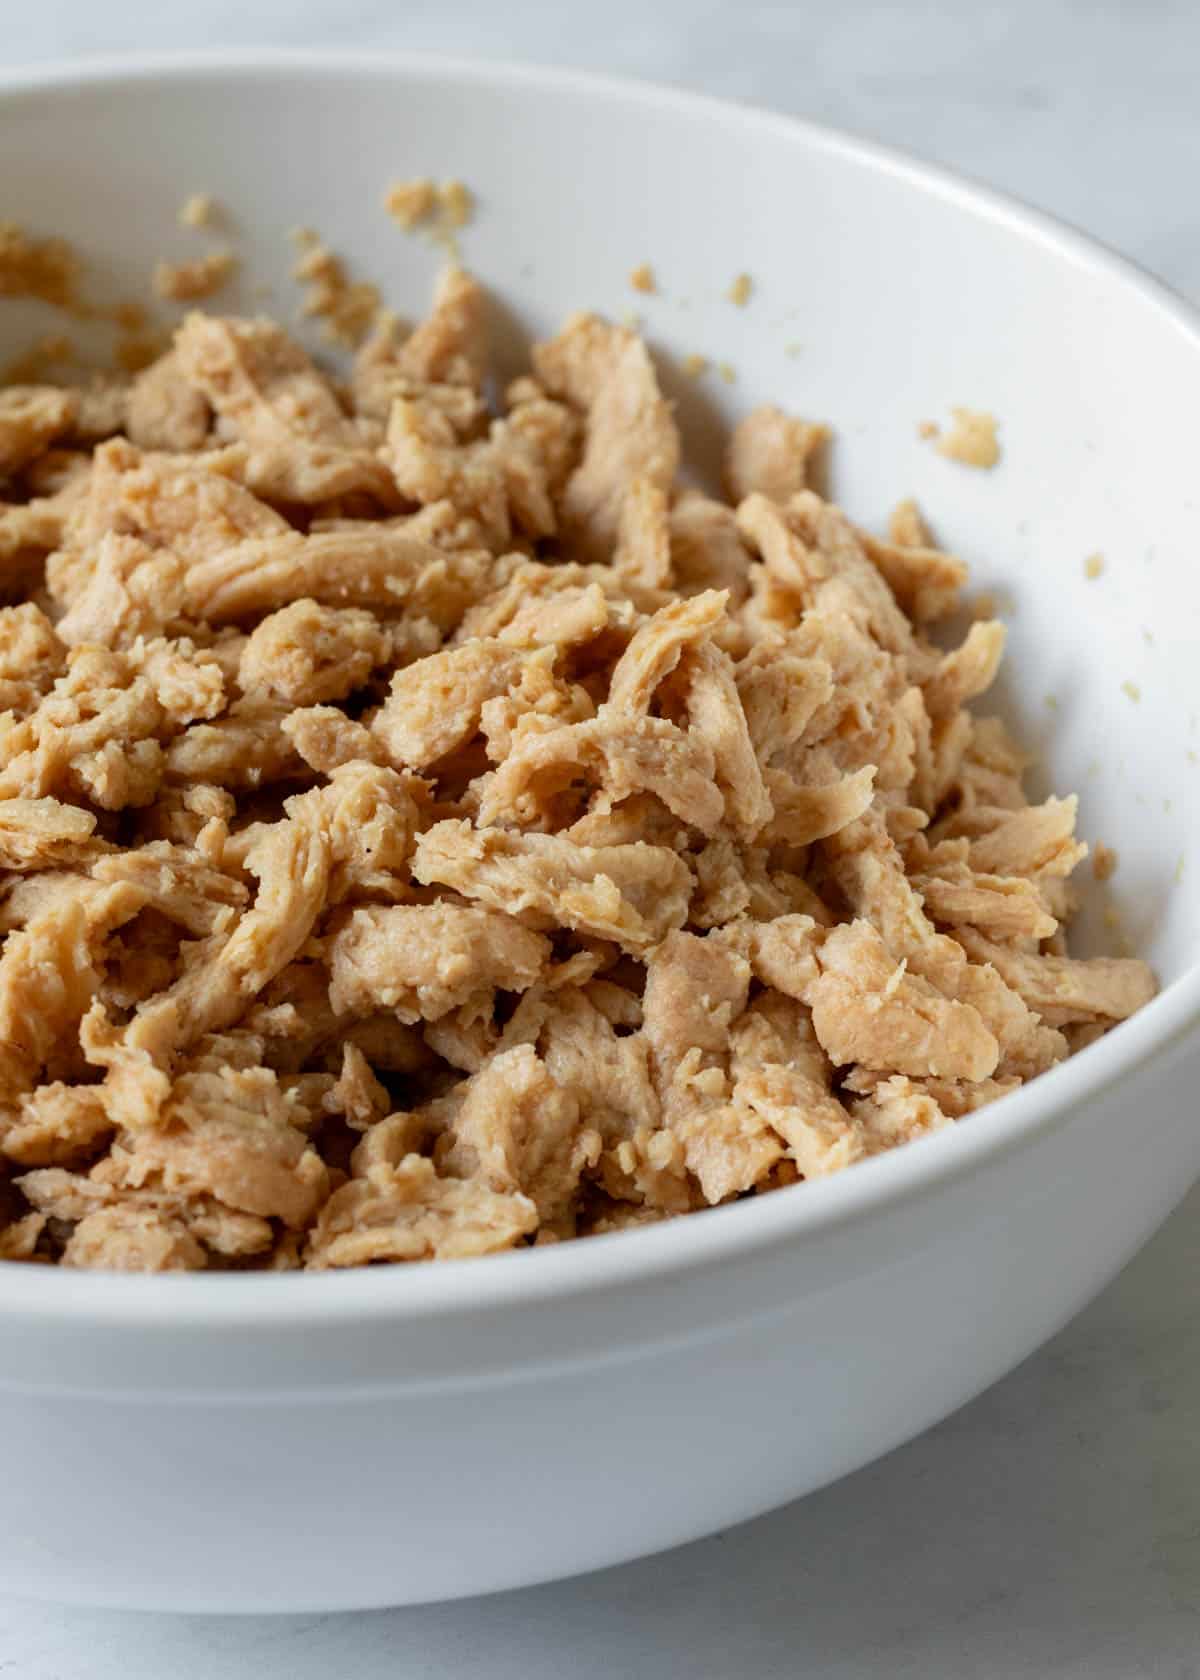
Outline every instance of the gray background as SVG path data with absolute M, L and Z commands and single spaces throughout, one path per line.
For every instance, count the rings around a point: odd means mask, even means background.
M 457 1605 L 365 1615 L 242 1620 L 162 1618 L 49 1610 L 0 1598 L 0 1672 L 32 1680 L 286 1680 L 437 1676 L 514 1680 L 647 1676 L 657 1680 L 763 1680 L 799 1676 L 942 1680 L 1036 1676 L 1040 1680 L 1177 1680 L 1200 1675 L 1200 1192 L 1196 1192 L 1108 1292 L 1044 1350 L 980 1400 L 889 1459 L 783 1512 L 660 1558 L 569 1583 Z M 561 0 L 445 0 L 409 5 L 385 0 L 6 0 L 0 6 L 0 62 L 30 62 L 69 53 L 244 44 L 378 46 L 543 60 L 668 80 L 806 115 L 883 139 L 1019 194 L 1110 242 L 1200 301 L 1200 6 L 1163 0 L 1022 0 L 715 4 L 613 0 L 589 8 Z

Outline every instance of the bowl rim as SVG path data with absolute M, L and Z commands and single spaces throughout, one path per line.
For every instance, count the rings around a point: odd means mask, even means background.
M 326 1273 L 206 1273 L 151 1276 L 76 1272 L 19 1264 L 0 1265 L 0 1317 L 13 1321 L 172 1333 L 184 1328 L 283 1330 L 467 1315 L 603 1292 L 802 1242 L 946 1188 L 1059 1126 L 1092 1097 L 1128 1083 L 1153 1059 L 1176 1053 L 1200 1025 L 1200 957 L 1138 1014 L 1077 1055 L 957 1125 L 861 1163 L 846 1172 L 627 1232 L 473 1259 Z M 97 87 L 264 77 L 408 79 L 560 93 L 749 127 L 773 142 L 798 144 L 911 186 L 1042 248 L 1052 257 L 1130 289 L 1200 356 L 1200 314 L 1172 287 L 1090 235 L 1017 198 L 898 149 L 804 118 L 653 81 L 540 64 L 399 51 L 365 52 L 311 48 L 242 48 L 95 55 L 0 69 L 0 110 L 25 96 L 53 96 Z

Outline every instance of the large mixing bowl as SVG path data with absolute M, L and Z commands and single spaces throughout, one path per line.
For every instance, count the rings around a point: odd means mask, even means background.
M 175 210 L 189 192 L 209 190 L 230 208 L 245 281 L 237 306 L 295 309 L 287 230 L 310 223 L 411 314 L 422 308 L 439 257 L 384 216 L 380 193 L 397 176 L 461 176 L 480 200 L 463 254 L 490 283 L 512 331 L 550 329 L 570 307 L 640 308 L 655 348 L 730 363 L 737 381 L 673 382 L 694 459 L 709 460 L 720 418 L 767 397 L 837 427 L 833 491 L 866 524 L 911 492 L 1011 619 L 1007 706 L 1043 757 L 1045 786 L 1083 792 L 1083 830 L 1120 850 L 1116 899 L 1128 939 L 1159 968 L 1163 994 L 1098 1045 L 959 1126 L 831 1178 L 643 1231 L 475 1261 L 318 1275 L 108 1276 L 0 1266 L 0 1439 L 6 1444 L 0 1587 L 98 1604 L 201 1610 L 344 1608 L 478 1593 L 608 1564 L 688 1539 L 801 1495 L 904 1441 L 998 1378 L 1072 1315 L 1148 1236 L 1200 1170 L 1200 1126 L 1188 1059 L 1200 1012 L 1200 871 L 1181 863 L 1199 821 L 1200 505 L 1195 462 L 1200 340 L 1192 314 L 1129 266 L 1043 218 L 938 172 L 817 128 L 681 94 L 546 71 L 379 57 L 257 55 L 41 71 L 0 80 L 3 216 L 73 238 L 114 291 L 141 284 L 154 259 L 196 251 Z M 987 474 L 946 462 L 916 432 L 958 403 L 1000 418 L 1004 462 Z M 33 304 L 0 309 L 0 354 L 14 353 L 48 322 Z M 626 277 L 647 259 L 662 290 L 641 298 Z M 740 270 L 756 281 L 744 310 L 724 296 Z M 1081 935 L 1099 945 L 1104 905 L 1096 902 Z M 1097 582 L 1083 568 L 1095 550 L 1108 562 Z

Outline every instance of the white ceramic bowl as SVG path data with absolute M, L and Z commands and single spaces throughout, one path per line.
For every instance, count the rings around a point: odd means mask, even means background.
M 0 1267 L 0 1438 L 6 1443 L 0 1587 L 89 1603 L 201 1610 L 342 1608 L 434 1599 L 538 1581 L 664 1548 L 799 1496 L 904 1441 L 1004 1373 L 1074 1313 L 1154 1229 L 1200 1168 L 1200 1137 L 1186 1054 L 1200 1014 L 1200 874 L 1179 864 L 1200 817 L 1196 726 L 1200 529 L 1195 460 L 1200 344 L 1193 316 L 1129 266 L 1036 214 L 893 154 L 798 123 L 670 92 L 541 71 L 417 60 L 274 55 L 52 70 L 0 81 L 4 215 L 75 238 L 120 290 L 163 254 L 198 248 L 173 220 L 184 194 L 209 189 L 232 208 L 248 281 L 274 282 L 277 308 L 293 309 L 286 231 L 310 222 L 413 314 L 425 301 L 436 257 L 388 223 L 379 195 L 399 175 L 461 175 L 481 201 L 464 252 L 521 327 L 547 329 L 571 306 L 641 310 L 656 346 L 732 363 L 737 383 L 675 384 L 693 453 L 710 459 L 718 417 L 767 397 L 837 425 L 835 492 L 866 522 L 911 491 L 1010 611 L 1009 705 L 1047 757 L 1054 786 L 1083 791 L 1084 830 L 1119 848 L 1118 898 L 1132 942 L 1157 963 L 1165 988 L 1153 1005 L 1091 1050 L 956 1128 L 831 1179 L 640 1232 L 485 1260 L 334 1275 L 131 1278 Z M 950 465 L 916 439 L 916 422 L 960 402 L 1000 416 L 1005 460 L 992 475 Z M 0 353 L 9 354 L 46 320 L 21 304 L 0 310 Z M 645 258 L 656 267 L 661 295 L 631 294 L 627 272 Z M 738 270 L 755 278 L 752 305 L 737 310 L 723 296 Z M 1106 555 L 1103 579 L 1085 580 L 1084 556 Z

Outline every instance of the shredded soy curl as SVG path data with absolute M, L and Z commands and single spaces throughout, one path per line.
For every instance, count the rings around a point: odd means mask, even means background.
M 1021 754 L 999 722 L 966 709 L 993 681 L 1005 640 L 999 622 L 977 622 L 954 651 L 939 652 L 928 629 L 955 609 L 966 573 L 905 503 L 886 539 L 863 532 L 809 484 L 826 429 L 766 406 L 744 418 L 728 442 L 725 499 L 680 486 L 681 438 L 642 340 L 594 315 L 574 315 L 493 410 L 487 399 L 487 300 L 470 275 L 452 268 L 411 336 L 381 314 L 345 386 L 333 384 L 278 324 L 192 313 L 153 365 L 100 391 L 33 383 L 0 391 L 0 550 L 9 605 L 0 610 L 0 1254 L 15 1259 L 125 1270 L 333 1267 L 470 1255 L 626 1228 L 820 1176 L 965 1117 L 1053 1065 L 1146 1002 L 1155 986 L 1142 962 L 1068 956 L 1076 800 L 1027 801 Z M 42 289 L 70 286 L 64 251 L 20 251 Z

